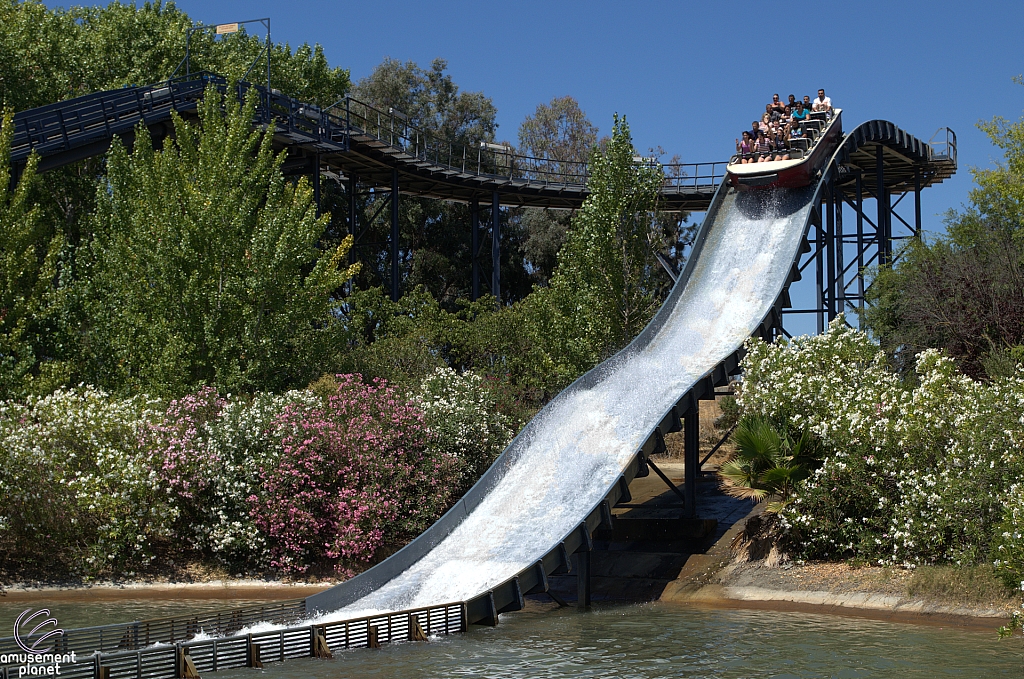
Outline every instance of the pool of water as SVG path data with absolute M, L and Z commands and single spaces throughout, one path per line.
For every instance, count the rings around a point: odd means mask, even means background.
M 389 644 L 378 650 L 336 651 L 334 660 L 301 660 L 266 664 L 265 678 L 285 677 L 406 679 L 410 677 L 525 678 L 602 677 L 628 679 L 650 679 L 668 677 L 718 678 L 808 678 L 1017 677 L 1024 676 L 1021 640 L 998 641 L 995 631 L 973 631 L 800 613 L 685 608 L 668 604 L 601 606 L 583 614 L 573 609 L 528 611 L 503 615 L 497 628 L 472 627 L 468 634 L 433 639 L 428 643 Z M 251 677 L 251 669 L 217 673 L 226 679 Z
M 587 613 L 531 603 L 526 611 L 502 615 L 498 628 L 472 626 L 468 634 L 434 638 L 428 643 L 389 644 L 380 649 L 335 650 L 334 660 L 297 660 L 267 664 L 261 675 L 266 679 L 290 677 L 395 679 L 447 677 L 482 678 L 513 677 L 531 679 L 571 677 L 641 679 L 676 677 L 717 679 L 762 678 L 953 678 L 1024 677 L 1024 643 L 1019 639 L 999 641 L 994 630 L 982 631 L 915 625 L 802 613 L 688 608 L 673 604 L 599 605 Z M 52 602 L 48 607 L 64 628 L 189 613 L 260 602 L 184 599 Z M 0 599 L 0 629 L 6 628 L 28 604 Z M 226 679 L 253 679 L 252 669 L 220 672 L 210 676 Z

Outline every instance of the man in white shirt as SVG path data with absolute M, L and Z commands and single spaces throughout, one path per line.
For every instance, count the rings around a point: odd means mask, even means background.
M 818 98 L 813 101 L 812 108 L 813 112 L 822 112 L 831 113 L 832 109 L 832 104 L 830 98 L 825 95 L 825 89 L 818 89 Z

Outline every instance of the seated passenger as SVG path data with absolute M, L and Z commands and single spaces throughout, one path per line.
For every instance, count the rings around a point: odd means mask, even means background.
M 796 110 L 792 112 L 791 116 L 793 127 L 803 129 L 802 124 L 804 122 L 808 119 L 809 114 L 809 110 L 804 106 L 803 102 L 797 102 Z
M 794 109 L 787 104 L 781 117 L 779 122 L 780 126 L 784 128 L 788 134 L 789 130 L 792 125 L 792 113 Z
M 773 154 L 772 144 L 767 133 L 757 139 L 754 146 L 754 150 L 757 156 L 758 156 L 756 162 L 766 162 L 772 160 Z
M 752 140 L 756 140 L 761 134 L 760 129 L 760 121 L 754 120 L 752 123 L 752 129 L 748 131 L 750 134 Z
M 788 136 L 783 128 L 779 128 L 773 140 L 774 150 L 775 150 L 774 161 L 790 160 Z
M 812 105 L 811 100 L 809 95 L 804 95 L 802 102 L 806 111 L 810 112 L 812 109 Z
M 769 119 L 769 122 L 774 122 L 778 120 L 780 116 L 780 112 L 775 109 L 772 104 L 766 105 L 766 110 L 765 115 L 767 115 Z
M 742 141 L 736 139 L 736 150 L 740 158 L 739 162 L 742 164 L 753 162 L 752 152 L 753 150 L 753 141 L 749 132 L 745 131 L 742 134 Z
M 815 112 L 820 112 L 831 113 L 832 109 L 832 104 L 830 98 L 825 95 L 825 89 L 819 89 L 817 99 L 815 99 L 812 106 L 812 110 Z
M 770 105 L 770 110 L 776 112 L 781 115 L 784 105 L 780 100 L 780 95 L 776 93 L 773 96 L 773 100 Z
M 769 132 L 771 124 L 770 114 L 766 112 L 763 116 L 759 124 L 759 128 L 761 135 L 766 134 Z
M 791 110 L 795 110 L 797 102 L 795 95 L 791 94 L 788 97 L 788 102 L 787 104 Z

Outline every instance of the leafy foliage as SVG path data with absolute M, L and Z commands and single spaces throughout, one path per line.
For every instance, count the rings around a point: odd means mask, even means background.
M 659 270 L 653 247 L 653 218 L 663 177 L 659 166 L 634 162 L 635 151 L 625 118 L 616 117 L 611 138 L 605 150 L 595 150 L 590 160 L 589 196 L 574 217 L 568 238 L 558 256 L 558 266 L 548 288 L 538 290 L 526 305 L 544 339 L 552 360 L 567 375 L 578 375 L 624 346 L 646 325 L 660 304 L 658 286 L 664 273 Z
M 813 442 L 808 432 L 804 431 L 795 441 L 789 435 L 779 432 L 765 417 L 749 416 L 741 420 L 734 436 L 737 449 L 732 459 L 720 466 L 718 473 L 724 481 L 726 492 L 736 497 L 752 499 L 758 502 L 768 500 L 767 512 L 778 513 L 794 500 L 798 486 L 819 463 L 814 454 Z
M 41 211 L 32 201 L 33 190 L 36 185 L 36 158 L 32 157 L 13 190 L 9 151 L 13 134 L 13 114 L 6 110 L 0 122 L 0 397 L 19 396 L 29 392 L 50 391 L 54 377 L 60 380 L 61 365 L 47 361 L 46 349 L 52 347 L 49 334 L 53 324 L 53 308 L 55 304 L 53 282 L 57 274 L 57 262 L 64 242 L 60 235 L 51 235 L 45 225 Z
M 904 252 L 897 267 L 880 270 L 869 292 L 872 305 L 865 316 L 866 323 L 904 370 L 912 367 L 914 355 L 930 347 L 943 349 L 972 377 L 1009 375 L 1024 356 L 1024 262 L 1024 119 L 1011 123 L 1000 117 L 978 125 L 1005 156 L 1005 162 L 992 169 L 972 168 L 975 187 L 970 193 L 971 205 L 963 211 L 947 213 L 945 235 L 930 243 L 914 240 Z
M 24 403 L 0 401 L 0 568 L 38 576 L 124 571 L 148 566 L 156 556 L 157 547 L 169 537 L 176 510 L 166 500 L 139 439 L 143 430 L 159 416 L 160 404 L 143 396 L 119 400 L 94 389 L 59 390 L 45 397 L 29 397 Z
M 743 415 L 765 417 L 775 426 L 806 433 L 815 438 L 824 460 L 798 490 L 796 498 L 781 513 L 801 554 L 809 558 L 854 557 L 886 564 L 938 563 L 974 564 L 989 556 L 1000 521 L 1015 521 L 1011 512 L 1011 485 L 1024 471 L 1020 452 L 1024 434 L 1024 372 L 983 384 L 959 372 L 953 361 L 934 349 L 919 354 L 914 379 L 905 381 L 887 365 L 885 357 L 863 332 L 848 329 L 839 317 L 824 335 L 770 345 L 754 340 L 748 342 L 743 387 L 739 399 Z
M 83 341 L 89 382 L 165 394 L 183 393 L 193 385 L 205 383 L 232 390 L 264 388 L 279 389 L 306 382 L 334 336 L 333 294 L 357 269 L 342 266 L 350 241 L 324 252 L 317 247 L 326 219 L 317 217 L 311 191 L 304 180 L 291 187 L 279 172 L 283 156 L 274 156 L 270 136 L 249 129 L 256 101 L 251 96 L 244 106 L 226 101 L 211 87 L 199 110 L 203 131 L 175 117 L 175 137 L 162 152 L 152 151 L 145 128 L 138 128 L 139 141 L 130 155 L 115 141 L 108 158 L 108 184 L 98 191 L 95 236 L 80 258 Z
M 496 411 L 493 396 L 483 385 L 483 378 L 472 373 L 457 374 L 452 368 L 440 367 L 424 380 L 413 400 L 424 413 L 424 422 L 434 438 L 430 446 L 454 462 L 455 472 L 456 495 L 461 496 L 476 482 L 511 441 L 512 433 L 506 416 Z

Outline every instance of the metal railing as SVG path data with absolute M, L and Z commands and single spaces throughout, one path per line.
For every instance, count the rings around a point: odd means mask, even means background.
M 260 622 L 269 622 L 275 624 L 289 624 L 301 620 L 306 614 L 304 599 L 295 599 L 264 605 L 216 610 L 195 615 L 166 617 L 132 622 L 72 629 L 65 630 L 56 640 L 55 651 L 62 653 L 90 654 L 96 652 L 110 652 L 139 649 L 156 644 L 171 644 L 191 639 L 201 631 L 211 635 L 230 635 L 247 626 Z M 0 638 L 0 655 L 21 652 L 13 637 Z M 27 637 L 27 641 L 31 642 L 38 637 Z
M 939 128 L 927 143 L 928 146 L 931 150 L 933 160 L 939 161 L 948 160 L 953 166 L 957 166 L 957 141 L 955 132 L 946 126 L 945 128 Z
M 345 134 L 362 141 L 366 136 L 400 154 L 399 159 L 413 163 L 427 164 L 464 174 L 548 184 L 585 186 L 589 176 L 588 165 L 585 161 L 563 160 L 530 156 L 516 153 L 514 147 L 486 142 L 471 143 L 445 140 L 417 128 L 410 123 L 407 115 L 393 108 L 386 111 L 351 97 L 347 97 L 328 108 L 326 120 L 329 127 L 343 129 Z M 662 165 L 666 176 L 665 187 L 684 188 L 703 188 L 716 186 L 725 173 L 725 162 L 707 163 L 679 163 Z
M 426 635 L 446 635 L 465 632 L 468 626 L 465 603 L 451 603 L 335 622 L 312 623 L 300 626 L 189 641 L 168 642 L 134 649 L 90 654 L 76 653 L 75 663 L 60 665 L 60 676 L 72 679 L 119 679 L 123 678 L 176 679 L 187 674 L 186 667 L 192 667 L 200 674 L 242 667 L 262 667 L 262 663 L 307 657 L 321 657 L 338 649 L 363 648 L 384 644 L 418 640 L 420 631 Z M 19 665 L 9 663 L 0 668 L 0 679 L 14 679 L 19 676 Z M 201 627 L 195 631 L 214 636 L 209 628 Z M 57 654 L 65 652 L 55 648 Z
M 297 144 L 315 144 L 323 152 L 351 151 L 352 141 L 376 147 L 413 172 L 420 170 L 439 171 L 442 176 L 464 175 L 526 182 L 532 184 L 584 187 L 589 176 L 587 162 L 534 157 L 517 153 L 512 147 L 485 142 L 451 141 L 419 129 L 410 123 L 407 116 L 391 107 L 386 111 L 348 96 L 326 110 L 248 82 L 237 82 L 235 94 L 240 100 L 255 89 L 258 101 L 254 124 L 267 126 Z M 11 150 L 11 161 L 24 162 L 33 150 L 43 157 L 66 152 L 130 132 L 141 122 L 151 124 L 170 119 L 171 112 L 194 111 L 208 86 L 214 85 L 223 95 L 230 85 L 225 77 L 204 72 L 147 86 L 101 92 L 18 113 L 15 117 L 15 132 Z M 665 188 L 676 190 L 712 190 L 724 175 L 725 162 L 706 163 L 678 163 L 662 165 L 666 175 Z

